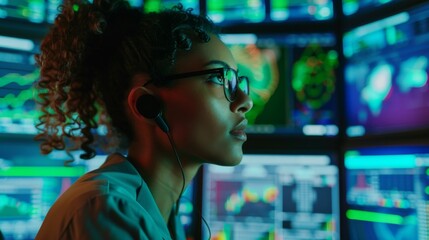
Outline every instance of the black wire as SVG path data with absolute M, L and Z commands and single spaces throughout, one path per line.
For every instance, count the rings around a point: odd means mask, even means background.
M 180 192 L 179 196 L 176 201 L 176 206 L 175 213 L 177 216 L 179 209 L 180 199 L 184 191 L 185 187 L 185 176 L 183 166 L 182 164 L 178 153 L 173 139 L 169 131 L 166 131 L 167 135 L 173 150 L 175 154 L 176 159 L 179 165 L 181 171 L 183 183 L 182 184 L 182 188 Z
M 194 207 L 194 203 L 189 197 L 183 196 L 180 198 L 183 199 L 187 201 L 192 204 L 193 209 L 195 209 L 197 213 L 202 220 L 207 229 L 209 237 L 208 236 L 208 240 L 212 239 L 211 238 L 211 230 L 207 222 L 200 211 Z
M 184 191 L 185 187 L 185 176 L 183 166 L 180 159 L 179 155 L 176 148 L 175 143 L 169 131 L 166 131 L 167 135 L 173 150 L 177 161 L 179 165 L 181 171 L 183 183 L 182 184 L 182 188 L 180 192 L 180 194 L 176 202 L 176 207 L 175 212 L 176 216 L 178 215 L 180 203 L 180 200 Z M 207 222 L 203 216 L 201 212 L 199 212 L 202 220 L 205 225 L 207 228 L 209 236 L 208 239 L 210 240 L 211 238 L 211 230 Z
M 208 239 L 209 240 L 211 239 L 211 230 L 207 222 L 201 213 L 200 214 L 201 218 L 207 228 L 208 232 L 208 236 L 209 234 Z

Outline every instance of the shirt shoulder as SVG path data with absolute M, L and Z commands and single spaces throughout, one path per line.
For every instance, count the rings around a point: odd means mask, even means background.
M 119 239 L 123 240 L 130 239 L 171 239 L 167 227 L 162 226 L 164 223 L 151 194 L 147 186 L 136 171 L 128 161 L 124 160 L 113 159 L 113 163 L 108 161 L 100 168 L 83 176 L 66 191 L 61 196 L 50 209 L 40 229 L 36 239 Z

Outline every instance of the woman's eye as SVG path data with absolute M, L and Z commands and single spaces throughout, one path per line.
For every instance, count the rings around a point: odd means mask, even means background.
M 216 74 L 217 75 L 211 75 L 208 77 L 208 81 L 213 83 L 215 84 L 222 85 L 223 83 L 222 77 L 221 76 Z

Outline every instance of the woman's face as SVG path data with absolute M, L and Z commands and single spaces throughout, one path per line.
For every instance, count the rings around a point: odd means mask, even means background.
M 225 96 L 223 86 L 210 74 L 174 80 L 173 87 L 159 88 L 159 94 L 164 103 L 164 116 L 170 127 L 171 133 L 181 156 L 185 159 L 195 159 L 199 162 L 205 162 L 223 165 L 236 165 L 242 160 L 242 146 L 247 138 L 244 130 L 247 123 L 245 115 L 251 108 L 253 104 L 250 98 L 239 89 L 235 102 L 229 102 Z M 211 35 L 211 40 L 207 43 L 194 43 L 190 51 L 181 55 L 178 59 L 173 73 L 177 74 L 226 67 L 237 69 L 237 65 L 230 51 L 218 37 Z

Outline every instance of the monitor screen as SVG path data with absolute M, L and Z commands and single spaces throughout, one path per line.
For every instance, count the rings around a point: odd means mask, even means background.
M 46 155 L 40 155 L 39 145 L 31 139 L 14 139 L 6 138 L 0 134 L 0 230 L 6 239 L 34 239 L 48 211 L 57 198 L 72 184 L 82 175 L 99 167 L 105 160 L 108 156 L 100 154 L 88 161 L 79 159 L 80 151 L 70 152 L 75 160 L 71 166 L 63 166 L 70 157 L 62 151 L 54 151 L 50 154 Z M 187 240 L 193 240 L 198 238 L 200 229 L 196 225 L 198 221 L 195 221 L 197 211 L 195 187 L 198 187 L 196 179 L 185 189 L 180 202 L 179 213 L 180 219 L 184 227 Z
M 86 170 L 84 166 L 64 167 L 66 166 L 30 166 L 6 166 L 0 167 L 0 227 L 5 239 L 33 239 L 38 231 L 46 214 L 59 195 L 63 193 L 79 176 L 83 174 Z
M 46 12 L 45 11 L 47 3 L 43 0 L 21 0 L 9 1 L 0 1 L 0 19 L 17 20 L 17 21 L 37 23 L 41 23 L 45 20 L 45 16 Z M 51 0 L 49 1 L 55 1 Z
M 200 217 L 195 210 L 198 207 L 196 203 L 197 199 L 196 194 L 196 187 L 198 187 L 197 180 L 198 179 L 194 179 L 187 187 L 184 191 L 181 197 L 179 207 L 179 214 L 182 225 L 183 224 L 186 236 L 186 240 L 196 240 L 198 237 L 197 231 L 200 231 L 198 226 L 196 226 L 197 222 L 195 219 L 196 217 Z
M 59 196 L 84 173 L 94 169 L 101 165 L 107 156 L 100 155 L 89 161 L 78 160 L 79 153 L 74 153 L 76 161 L 69 166 L 65 166 L 65 161 L 70 158 L 65 152 L 55 151 L 48 155 L 40 155 L 39 145 L 31 139 L 14 139 L 9 137 L 5 138 L 0 133 L 0 230 L 6 239 L 34 239 L 49 209 Z
M 339 239 L 339 187 L 338 171 L 335 156 L 327 155 L 294 155 L 280 154 L 274 155 L 264 154 L 244 155 L 242 163 L 235 167 L 224 167 L 213 165 L 205 165 L 203 173 L 203 198 L 202 205 L 203 215 L 207 222 L 213 239 L 245 239 L 249 240 L 268 239 Z M 207 235 L 207 231 L 204 227 L 203 231 Z
M 407 0 L 343 0 L 342 2 L 342 6 L 344 15 L 348 16 L 359 13 L 374 9 L 375 8 L 386 5 L 394 2 L 405 1 Z
M 144 3 L 143 7 L 145 12 L 158 12 L 164 9 L 168 9 L 181 3 L 185 9 L 192 9 L 192 13 L 197 14 L 201 13 L 200 12 L 200 4 L 199 0 L 145 0 Z
M 265 0 L 254 0 L 250 1 L 244 0 L 206 0 L 206 11 L 209 18 L 214 22 L 219 24 L 240 23 L 254 23 L 263 22 L 266 17 L 265 4 Z
M 63 2 L 63 0 L 47 0 L 46 7 L 46 21 L 51 24 L 54 23 L 55 17 L 58 15 L 59 11 L 59 7 Z M 143 3 L 143 0 L 127 0 L 130 4 L 130 6 L 142 9 Z M 90 4 L 91 3 L 95 0 L 89 0 Z M 151 2 L 145 0 L 144 2 Z
M 345 76 L 346 117 L 347 127 L 346 131 L 348 136 L 357 136 L 388 133 L 422 129 L 427 129 L 429 125 L 429 86 L 428 82 L 429 66 L 429 24 L 427 24 L 429 17 L 429 3 L 418 8 L 403 12 L 375 22 L 352 29 L 344 34 Z
M 288 22 L 293 21 L 314 21 L 327 20 L 332 19 L 334 14 L 333 9 L 333 4 L 332 0 L 318 0 L 296 1 L 274 0 L 270 0 L 270 19 L 273 21 L 284 21 Z
M 403 147 L 377 147 L 354 149 L 349 149 L 345 155 L 346 203 L 346 217 L 348 228 L 348 239 L 354 240 L 363 239 L 370 239 L 391 240 L 395 239 L 410 240 L 427 240 L 429 223 L 428 219 L 429 185 L 429 146 L 423 147 Z
M 34 123 L 38 115 L 34 98 L 33 84 L 39 78 L 39 71 L 35 66 L 34 55 L 38 49 L 38 45 L 34 40 L 28 39 L 18 38 L 7 36 L 0 36 L 0 133 L 15 133 L 34 134 L 36 131 Z
M 245 115 L 249 120 L 248 133 L 267 134 L 316 135 L 337 135 L 338 131 L 337 110 L 337 94 L 336 85 L 337 77 L 338 55 L 336 48 L 336 41 L 334 35 L 329 33 L 311 33 L 307 34 L 280 34 L 274 35 L 238 34 L 227 34 L 220 36 L 230 49 L 238 65 L 239 74 L 248 76 L 250 81 L 250 95 L 254 104 L 250 112 Z

